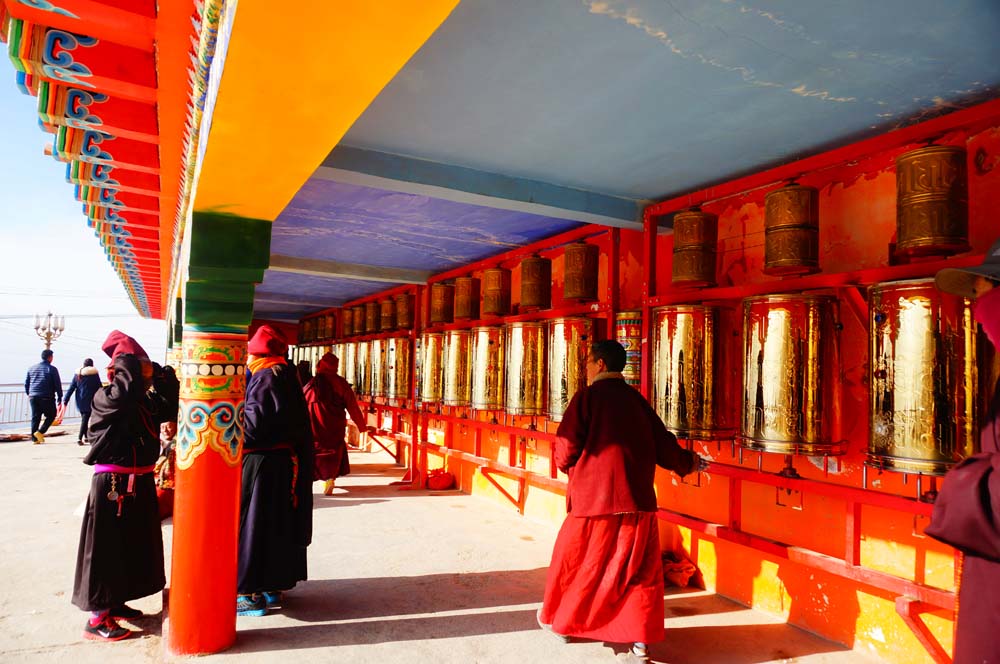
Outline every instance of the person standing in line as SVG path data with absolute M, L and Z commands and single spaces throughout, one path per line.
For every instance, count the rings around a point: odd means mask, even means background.
M 359 407 L 352 388 L 345 378 L 338 374 L 339 358 L 331 353 L 326 353 L 317 364 L 316 375 L 304 386 L 304 393 L 309 412 L 315 448 L 315 467 L 314 480 L 324 480 L 324 495 L 332 495 L 336 478 L 351 473 L 345 433 L 348 413 L 361 432 L 374 431 L 374 427 L 368 427 L 365 416 Z
M 63 400 L 64 405 L 68 405 L 71 397 L 75 396 L 77 409 L 81 417 L 81 422 L 78 437 L 78 445 L 83 446 L 87 438 L 88 426 L 91 413 L 93 399 L 96 393 L 102 386 L 102 382 L 91 358 L 87 358 L 83 361 L 83 365 L 75 374 Z
M 41 362 L 28 369 L 25 382 L 25 391 L 28 396 L 31 409 L 31 436 L 35 444 L 44 443 L 44 435 L 56 417 L 57 403 L 62 397 L 62 386 L 58 370 L 52 365 L 53 351 L 46 349 L 41 352 Z
M 236 610 L 238 616 L 264 616 L 268 609 L 280 609 L 281 593 L 307 577 L 306 549 L 312 537 L 312 486 L 313 450 L 309 416 L 296 370 L 285 357 L 288 346 L 279 330 L 263 324 L 248 343 L 248 369 L 250 373 L 245 396 L 243 451 Z
M 645 398 L 623 379 L 627 351 L 617 341 L 609 340 L 593 343 L 586 364 L 588 386 L 575 393 L 559 426 L 554 453 L 558 468 L 569 475 L 567 491 L 567 515 L 557 537 L 548 571 L 543 603 L 536 616 L 540 626 L 566 641 L 569 636 L 634 645 L 618 658 L 634 662 L 648 662 L 647 644 L 664 639 L 663 574 L 654 489 L 655 467 L 660 466 L 682 476 L 708 466 L 697 454 L 681 448 Z

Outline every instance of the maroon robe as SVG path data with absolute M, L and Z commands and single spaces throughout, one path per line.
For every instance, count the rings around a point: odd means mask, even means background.
M 319 480 L 333 479 L 350 473 L 350 465 L 347 452 L 346 435 L 347 412 L 362 431 L 367 427 L 365 417 L 358 405 L 350 384 L 341 376 L 336 373 L 336 364 L 328 353 L 318 363 L 316 376 L 305 385 L 304 392 L 309 411 L 315 449 L 314 479 Z

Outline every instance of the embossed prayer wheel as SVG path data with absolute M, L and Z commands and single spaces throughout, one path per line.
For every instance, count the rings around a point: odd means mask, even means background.
M 355 393 L 360 397 L 367 397 L 370 395 L 371 383 L 371 341 L 360 341 L 356 343 L 356 361 L 354 387 Z
M 394 299 L 387 299 L 380 302 L 380 327 L 381 331 L 390 331 L 396 328 L 396 304 Z
M 471 277 L 458 277 L 455 281 L 455 299 L 454 316 L 456 320 L 466 320 L 479 318 L 479 312 L 480 284 L 479 279 Z
M 587 385 L 586 362 L 593 339 L 593 321 L 586 318 L 561 318 L 548 321 L 549 330 L 547 368 L 548 378 L 547 418 L 553 421 L 561 421 L 569 402 L 578 390 Z
M 499 326 L 483 326 L 472 328 L 471 353 L 472 374 L 471 399 L 471 407 L 476 410 L 491 411 L 502 410 L 504 406 L 504 364 L 505 342 L 504 328 Z
M 771 192 L 765 196 L 765 261 L 763 273 L 775 276 L 785 276 L 811 274 L 819 271 L 819 221 L 818 190 L 812 187 L 793 184 Z
M 336 325 L 337 319 L 334 314 L 330 314 L 325 318 L 327 319 L 326 334 L 326 339 L 333 339 L 337 337 L 337 329 Z
M 600 246 L 580 241 L 568 245 L 565 250 L 564 257 L 564 282 L 563 299 L 571 301 L 592 301 L 598 299 L 598 285 Z
M 551 260 L 535 255 L 523 259 L 520 265 L 521 269 L 520 275 L 521 287 L 520 311 L 547 309 L 551 307 Z
M 386 396 L 391 400 L 397 402 L 408 400 L 410 396 L 410 382 L 411 348 L 409 337 L 392 337 L 387 340 L 387 373 Z
M 435 283 L 431 285 L 430 317 L 429 319 L 431 324 L 442 323 L 453 323 L 454 315 L 455 286 L 451 284 L 441 283 Z
M 352 307 L 353 319 L 353 324 L 352 326 L 354 335 L 360 335 L 365 334 L 366 330 L 365 323 L 365 315 L 366 313 L 364 305 L 360 305 Z
M 897 232 L 896 253 L 901 256 L 950 255 L 969 250 L 968 233 L 968 195 L 966 151 L 959 146 L 931 146 L 904 153 L 896 159 L 897 177 Z
M 354 335 L 353 322 L 353 314 L 352 310 L 348 308 L 341 309 L 341 333 L 343 337 L 348 337 Z
M 442 402 L 449 406 L 470 406 L 470 380 L 471 376 L 470 353 L 470 345 L 471 335 L 469 330 L 450 330 L 444 334 L 443 361 L 443 395 Z
M 624 378 L 627 383 L 638 389 L 641 384 L 641 363 L 642 313 L 639 309 L 632 311 L 625 311 L 617 313 L 615 319 L 615 338 L 624 348 L 626 352 L 626 365 L 623 371 Z
M 379 331 L 380 323 L 380 311 L 378 302 L 373 301 L 367 303 L 364 305 L 365 315 L 365 331 L 368 335 Z
M 394 296 L 396 312 L 396 327 L 399 329 L 410 329 L 413 325 L 413 319 L 412 296 L 407 293 L 401 293 Z
M 420 377 L 419 388 L 420 400 L 427 403 L 437 403 L 442 401 L 443 395 L 443 359 L 444 337 L 443 333 L 424 333 L 421 340 Z
M 347 381 L 353 385 L 356 380 L 357 368 L 356 370 L 357 342 L 345 342 L 342 346 L 342 350 L 343 354 L 340 358 L 340 373 Z
M 312 319 L 305 319 L 300 324 L 301 342 L 308 342 L 312 340 L 313 336 L 313 323 Z
M 869 368 L 870 426 L 867 465 L 893 471 L 942 475 L 956 463 L 978 450 L 978 408 L 984 392 L 993 386 L 988 372 L 977 367 L 977 349 L 985 358 L 989 343 L 980 344 L 969 300 L 941 292 L 935 287 L 933 278 L 877 284 L 869 287 Z
M 844 453 L 842 442 L 832 440 L 830 425 L 834 408 L 831 382 L 838 379 L 837 336 L 835 329 L 835 297 L 821 295 L 767 295 L 743 300 L 743 343 L 744 347 L 743 402 L 740 442 L 746 448 L 782 454 L 800 454 L 825 456 Z
M 375 339 L 371 341 L 370 351 L 371 379 L 369 394 L 373 397 L 384 397 L 388 394 L 386 393 L 387 377 L 387 340 L 381 339 Z
M 510 270 L 498 267 L 485 270 L 483 276 L 483 291 L 482 316 L 504 316 L 510 314 L 511 308 L 511 275 Z
M 679 438 L 698 439 L 730 438 L 733 433 L 732 418 L 727 416 L 726 400 L 722 392 L 720 364 L 721 348 L 716 348 L 721 312 L 719 307 L 692 305 L 675 305 L 659 308 L 653 312 L 653 359 L 651 403 L 667 428 Z
M 672 285 L 677 286 L 700 287 L 716 286 L 716 279 L 718 221 L 716 215 L 696 210 L 681 211 L 674 215 L 673 230 L 674 245 L 672 260 Z
M 545 349 L 545 324 L 540 322 L 514 322 L 507 325 L 506 340 L 506 413 L 513 415 L 545 415 L 546 362 Z

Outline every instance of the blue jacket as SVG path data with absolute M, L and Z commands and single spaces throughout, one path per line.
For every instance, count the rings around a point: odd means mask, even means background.
M 28 369 L 25 382 L 25 391 L 29 397 L 62 398 L 62 386 L 58 370 L 48 362 L 42 361 Z
M 91 412 L 94 395 L 103 386 L 96 367 L 88 366 L 82 368 L 75 374 L 63 400 L 64 404 L 68 404 L 71 398 L 75 393 L 77 410 L 82 414 Z

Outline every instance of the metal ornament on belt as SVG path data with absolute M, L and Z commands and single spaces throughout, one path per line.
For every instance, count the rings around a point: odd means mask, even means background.
M 451 330 L 445 333 L 443 356 L 443 404 L 450 406 L 469 406 L 470 400 L 470 330 Z
M 483 293 L 482 316 L 504 316 L 509 314 L 511 309 L 511 271 L 500 267 L 485 270 L 483 276 Z
M 561 421 L 570 401 L 579 389 L 587 385 L 586 363 L 593 337 L 593 321 L 586 318 L 562 318 L 549 321 L 548 367 L 548 420 Z
M 641 362 L 642 314 L 640 310 L 618 312 L 615 317 L 615 338 L 624 348 L 626 352 L 626 365 L 623 371 L 623 375 L 626 383 L 634 387 L 639 388 L 641 384 Z
M 894 471 L 942 475 L 957 462 L 975 452 L 978 444 L 977 408 L 980 404 L 980 371 L 977 365 L 977 330 L 969 300 L 940 292 L 932 279 L 880 283 L 869 288 L 869 342 L 870 428 L 867 466 Z M 983 344 L 980 351 L 991 347 Z
M 387 396 L 386 390 L 387 378 L 387 363 L 386 359 L 387 344 L 387 340 L 379 339 L 375 339 L 371 341 L 370 353 L 371 373 L 371 385 L 369 393 L 373 397 L 383 397 Z
M 904 256 L 939 255 L 945 256 L 969 250 L 968 233 L 968 206 L 966 152 L 963 148 L 955 146 L 929 146 L 900 155 L 896 160 L 897 178 L 897 233 L 896 254 Z
M 843 444 L 831 440 L 830 422 L 833 408 L 831 382 L 838 379 L 837 339 L 834 314 L 835 298 L 821 295 L 772 295 L 749 298 L 743 301 L 743 337 L 744 351 L 743 406 L 740 444 L 751 449 L 784 454 L 831 455 L 844 453 Z
M 533 322 L 515 322 L 509 324 L 507 330 L 506 359 L 506 413 L 514 415 L 545 415 L 545 324 Z
M 718 223 L 716 215 L 696 210 L 678 212 L 674 217 L 673 228 L 674 243 L 672 261 L 672 285 L 679 286 L 702 287 L 715 286 L 717 282 L 716 276 Z
M 763 272 L 768 275 L 783 276 L 810 274 L 819 271 L 819 224 L 818 189 L 800 185 L 789 185 L 765 195 L 765 260 Z
M 520 267 L 521 289 L 520 310 L 524 311 L 551 308 L 551 260 L 537 256 L 530 256 L 522 260 Z
M 471 332 L 472 336 L 471 360 L 472 368 L 471 406 L 475 410 L 491 411 L 502 410 L 504 406 L 504 363 L 505 341 L 504 328 L 499 326 L 484 326 L 472 328 Z
M 600 247 L 594 244 L 589 244 L 583 241 L 579 241 L 568 245 L 565 250 L 564 257 L 564 282 L 563 299 L 569 301 L 590 301 L 597 300 L 599 268 Z
M 452 284 L 440 283 L 435 283 L 431 285 L 430 299 L 430 315 L 429 320 L 431 324 L 442 323 L 449 323 L 453 322 L 454 316 L 454 287 Z
M 443 359 L 444 337 L 443 333 L 426 333 L 422 335 L 420 365 L 420 384 L 419 391 L 421 401 L 427 403 L 437 403 L 442 401 L 443 395 Z
M 390 331 L 396 328 L 396 303 L 394 299 L 386 299 L 380 302 L 380 327 L 381 331 Z
M 371 387 L 371 341 L 360 341 L 356 343 L 356 370 L 354 384 L 355 393 L 360 396 L 369 396 Z
M 392 337 L 387 340 L 387 375 L 386 396 L 393 401 L 404 401 L 410 397 L 410 379 L 411 349 L 409 337 Z
M 480 284 L 479 279 L 471 277 L 458 277 L 455 281 L 455 295 L 454 318 L 457 320 L 466 320 L 479 318 L 479 310 Z

